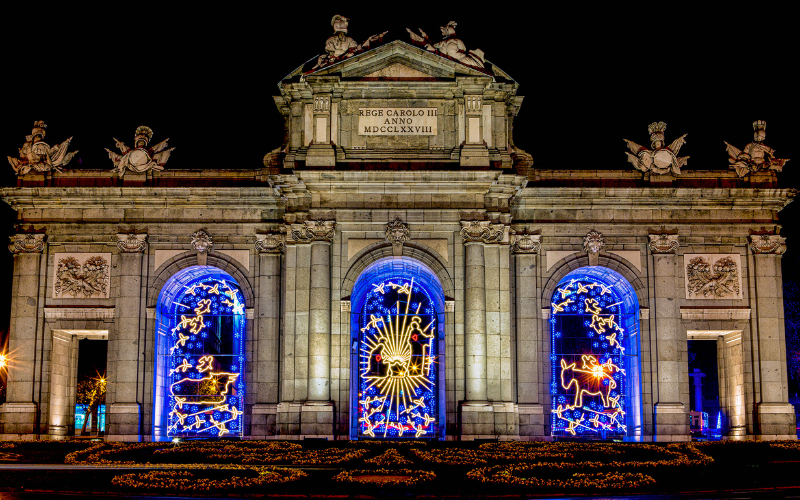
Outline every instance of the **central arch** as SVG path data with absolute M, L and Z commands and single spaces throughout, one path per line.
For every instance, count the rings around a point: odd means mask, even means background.
M 351 356 L 351 439 L 393 438 L 443 439 L 445 431 L 444 372 L 445 295 L 441 284 L 435 273 L 423 263 L 408 257 L 387 257 L 373 262 L 356 278 L 351 295 L 351 341 L 354 346 Z

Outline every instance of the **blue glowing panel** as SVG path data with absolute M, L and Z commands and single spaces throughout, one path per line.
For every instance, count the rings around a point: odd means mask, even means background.
M 553 436 L 597 436 L 606 438 L 626 435 L 628 423 L 627 371 L 638 368 L 629 361 L 626 350 L 636 322 L 632 320 L 630 301 L 622 298 L 615 286 L 606 284 L 592 276 L 572 275 L 561 282 L 552 298 L 550 323 L 552 348 L 551 363 L 551 423 Z
M 438 436 L 437 377 L 436 364 L 439 326 L 433 300 L 427 289 L 417 281 L 393 275 L 371 284 L 359 320 L 359 359 L 358 436 L 368 438 L 417 438 Z
M 244 356 L 245 315 L 243 293 L 234 281 L 218 272 L 204 272 L 198 267 L 188 280 L 179 280 L 180 289 L 167 294 L 172 303 L 162 305 L 159 331 L 165 338 L 160 343 L 159 355 L 163 358 L 159 364 L 164 382 L 161 390 L 167 437 L 184 437 L 188 438 L 232 436 L 241 436 L 243 432 Z

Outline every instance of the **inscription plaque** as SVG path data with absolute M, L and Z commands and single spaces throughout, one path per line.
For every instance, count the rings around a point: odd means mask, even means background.
M 437 108 L 409 108 L 392 107 L 388 108 L 358 108 L 359 119 L 358 124 L 358 135 L 379 135 L 383 136 L 400 135 L 437 135 Z

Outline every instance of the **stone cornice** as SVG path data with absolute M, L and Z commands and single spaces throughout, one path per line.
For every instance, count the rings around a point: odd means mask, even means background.
M 22 208 L 104 209 L 115 208 L 124 209 L 147 208 L 178 208 L 200 206 L 206 207 L 210 206 L 228 209 L 254 209 L 277 208 L 283 203 L 273 188 L 259 187 L 67 187 L 16 187 L 14 188 L 0 188 L 0 196 L 15 210 Z
M 519 191 L 512 202 L 514 209 L 551 209 L 555 207 L 562 209 L 584 210 L 597 208 L 630 210 L 645 209 L 666 209 L 671 210 L 704 209 L 728 210 L 735 209 L 748 209 L 779 210 L 792 202 L 799 191 L 792 189 L 724 188 L 655 188 L 651 187 L 633 188 L 527 187 Z

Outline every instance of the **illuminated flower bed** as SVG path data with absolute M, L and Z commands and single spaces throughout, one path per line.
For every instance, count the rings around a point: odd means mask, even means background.
M 365 460 L 365 463 L 373 464 L 382 467 L 396 465 L 408 465 L 412 463 L 412 461 L 404 458 L 396 449 L 392 448 L 387 450 L 383 453 L 373 458 Z
M 375 470 L 356 470 L 344 471 L 333 477 L 334 481 L 342 483 L 353 483 L 383 487 L 408 487 L 434 480 L 436 476 L 434 472 L 406 469 L 377 469 Z
M 176 445 L 169 443 L 100 443 L 87 449 L 72 453 L 66 457 L 65 464 L 83 464 L 128 465 L 136 463 L 161 464 L 229 464 L 252 465 L 282 464 L 293 465 L 332 465 L 345 463 L 362 457 L 369 452 L 365 448 L 343 448 L 335 447 L 312 450 L 303 450 L 301 444 L 275 441 L 231 442 L 216 442 L 195 441 Z
M 126 474 L 114 477 L 112 481 L 112 485 L 141 490 L 164 490 L 190 492 L 199 492 L 239 490 L 294 481 L 307 476 L 305 472 L 297 470 L 277 467 L 250 467 L 248 468 L 215 468 L 212 472 L 219 476 L 221 472 L 228 477 L 207 477 L 211 471 L 207 470 L 161 470 Z M 230 475 L 225 474 L 230 471 Z
M 655 484 L 655 480 L 650 476 L 641 473 L 621 472 L 617 471 L 586 473 L 577 472 L 568 477 L 563 478 L 555 477 L 537 477 L 529 474 L 543 471 L 539 464 L 524 464 L 520 465 L 507 465 L 476 469 L 466 474 L 469 478 L 485 483 L 557 489 L 584 490 L 607 490 L 612 489 L 627 490 Z

